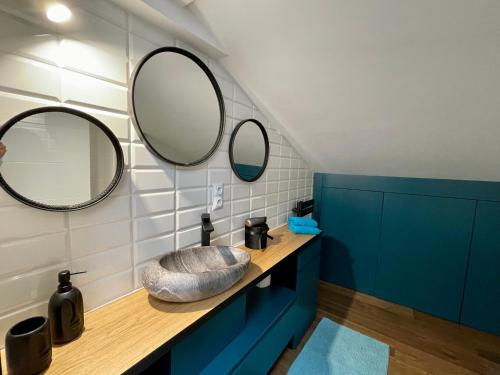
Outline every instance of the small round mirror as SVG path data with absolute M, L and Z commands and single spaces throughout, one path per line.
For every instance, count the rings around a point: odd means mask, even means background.
M 231 165 L 234 172 L 241 180 L 249 182 L 256 181 L 264 172 L 268 161 L 269 151 L 269 143 L 266 130 L 260 122 L 254 119 L 248 119 L 239 123 L 234 130 L 231 136 L 229 153 Z
M 177 165 L 188 166 L 200 164 L 209 158 L 216 150 L 223 136 L 225 119 L 224 104 L 221 91 L 214 76 L 203 62 L 190 52 L 174 47 L 164 47 L 147 54 L 136 68 L 133 75 L 129 98 L 133 123 L 140 137 L 151 152 L 163 160 Z
M 6 147 L 0 160 L 0 185 L 12 196 L 22 202 L 36 208 L 54 211 L 69 211 L 88 207 L 107 197 L 117 185 L 122 175 L 124 163 L 122 150 L 118 141 L 112 132 L 99 120 L 81 111 L 63 107 L 43 107 L 24 112 L 9 120 L 0 130 L 0 142 Z

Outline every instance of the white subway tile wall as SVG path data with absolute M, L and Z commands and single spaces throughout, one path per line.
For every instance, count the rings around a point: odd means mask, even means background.
M 74 271 L 88 270 L 87 274 L 74 277 L 74 283 L 82 289 L 86 312 L 139 288 L 141 272 L 147 262 L 175 249 L 200 243 L 200 214 L 210 210 L 211 184 L 224 183 L 224 207 L 211 213 L 215 230 L 212 236 L 212 243 L 226 245 L 241 243 L 244 239 L 243 222 L 249 216 L 267 215 L 271 228 L 284 224 L 295 202 L 312 197 L 312 173 L 298 154 L 269 122 L 232 78 L 217 62 L 198 52 L 169 34 L 136 18 L 108 1 L 86 1 L 73 8 L 74 23 L 59 27 L 57 32 L 44 22 L 33 22 L 32 15 L 12 11 L 6 6 L 0 6 L 0 125 L 21 111 L 47 105 L 69 106 L 87 112 L 103 121 L 120 140 L 126 156 L 127 169 L 119 186 L 111 196 L 94 207 L 77 212 L 65 213 L 44 212 L 22 205 L 0 190 L 0 338 L 16 322 L 30 316 L 46 313 L 48 299 L 57 286 L 57 271 L 69 267 Z M 172 44 L 191 50 L 208 64 L 220 84 L 226 107 L 226 125 L 225 136 L 218 152 L 203 165 L 187 169 L 169 165 L 150 154 L 137 137 L 128 116 L 127 95 L 128 81 L 133 68 L 142 56 L 155 48 Z M 255 117 L 268 129 L 271 151 L 267 172 L 256 183 L 246 183 L 238 179 L 230 168 L 228 153 L 229 135 L 239 120 Z

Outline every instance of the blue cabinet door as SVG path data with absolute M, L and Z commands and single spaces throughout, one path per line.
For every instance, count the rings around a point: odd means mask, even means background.
M 323 188 L 321 200 L 321 228 L 323 232 L 323 239 L 321 259 L 321 279 L 352 289 L 369 293 L 373 293 L 378 251 L 378 243 L 383 197 L 383 193 L 377 192 L 330 188 Z
M 245 325 L 246 295 L 241 295 L 221 310 L 214 315 L 175 345 L 171 350 L 171 375 L 197 374 L 229 343 L 242 331 Z
M 478 202 L 477 212 L 468 271 L 461 317 L 461 323 L 479 329 L 500 335 L 500 202 Z
M 287 343 L 291 340 L 294 331 L 290 328 L 295 324 L 293 312 L 289 309 L 270 329 L 261 339 L 257 345 L 246 355 L 238 366 L 231 374 L 234 375 L 263 375 L 268 374 L 273 365 L 286 347 Z
M 314 238 L 310 241 L 298 251 L 297 258 L 297 270 L 299 272 L 310 264 L 314 260 L 320 257 L 321 251 L 321 234 Z
M 389 193 L 385 194 L 380 243 L 380 252 L 376 283 L 376 296 L 453 321 L 458 321 L 459 317 L 475 211 L 475 201 L 469 200 Z
M 299 344 L 309 327 L 315 319 L 317 306 L 317 297 L 320 262 L 320 258 L 316 256 L 307 266 L 297 273 L 297 286 L 296 284 L 297 299 L 295 304 L 292 308 L 294 312 L 294 330 L 295 330 L 293 342 L 292 344 L 294 348 Z

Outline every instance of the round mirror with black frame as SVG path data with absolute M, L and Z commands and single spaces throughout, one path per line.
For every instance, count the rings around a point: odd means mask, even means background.
M 225 109 L 221 90 L 215 78 L 207 66 L 194 54 L 177 47 L 162 47 L 147 54 L 138 64 L 132 76 L 129 94 L 129 106 L 134 127 L 145 145 L 154 155 L 167 162 L 182 166 L 192 166 L 202 163 L 212 156 L 217 149 L 223 137 L 225 121 Z
M 254 119 L 248 119 L 240 122 L 235 128 L 230 138 L 229 153 L 231 166 L 235 174 L 242 180 L 248 182 L 252 182 L 258 180 L 262 175 L 266 168 L 269 156 L 269 142 L 267 133 L 263 125 L 258 121 Z
M 0 144 L 2 144 L 2 155 L 0 155 L 0 184 L 5 191 L 19 201 L 35 208 L 52 211 L 69 211 L 78 210 L 92 206 L 109 196 L 119 183 L 123 172 L 124 164 L 123 152 L 118 140 L 109 128 L 93 116 L 72 108 L 52 106 L 33 109 L 19 114 L 7 121 L 0 129 Z

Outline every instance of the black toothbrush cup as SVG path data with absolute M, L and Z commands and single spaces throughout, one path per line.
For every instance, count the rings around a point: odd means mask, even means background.
M 7 366 L 7 371 L 9 375 L 28 375 L 40 373 L 50 365 L 52 358 L 52 343 L 48 318 L 39 316 L 26 319 L 16 324 L 7 332 L 5 342 L 5 351 Z

